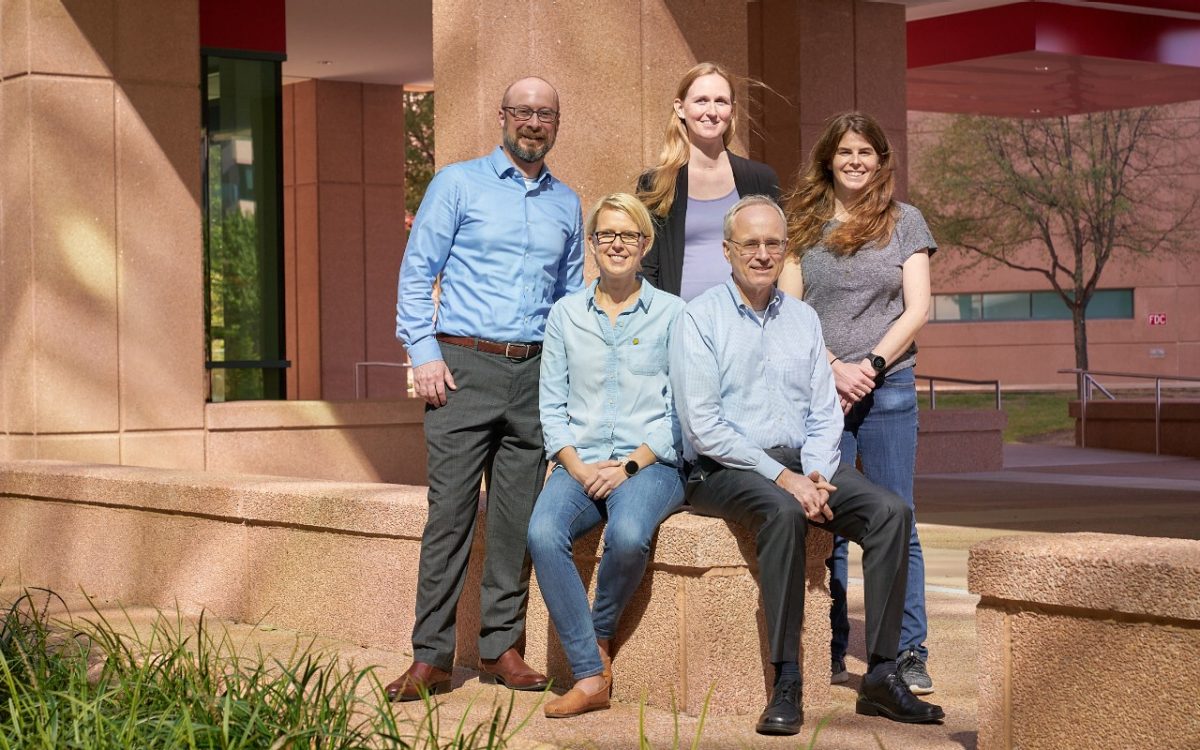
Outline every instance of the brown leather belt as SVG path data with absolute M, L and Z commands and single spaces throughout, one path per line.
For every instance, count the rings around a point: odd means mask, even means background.
M 542 349 L 542 343 L 514 343 L 498 342 L 479 338 L 454 336 L 439 333 L 435 335 L 438 341 L 487 353 L 500 355 L 518 361 L 528 359 L 540 353 Z

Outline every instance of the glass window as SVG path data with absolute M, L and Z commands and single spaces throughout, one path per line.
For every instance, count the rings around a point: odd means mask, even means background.
M 1017 293 L 983 293 L 983 317 L 987 320 L 1021 320 L 1030 318 L 1030 295 L 1027 291 Z
M 933 319 L 939 321 L 959 321 L 978 320 L 982 317 L 981 304 L 981 294 L 958 294 L 956 295 L 935 295 L 933 301 Z
M 1113 289 L 1111 290 L 1096 290 L 1089 302 L 1087 309 L 1087 318 L 1092 319 L 1133 319 L 1133 289 Z
M 1032 317 L 1036 320 L 1070 320 L 1072 316 L 1069 308 L 1057 292 L 1049 291 L 1045 292 L 1032 292 Z
M 277 60 L 243 59 L 211 55 L 203 57 L 202 89 L 204 141 L 206 149 L 204 190 L 207 351 L 211 401 L 285 398 L 282 255 L 281 94 L 280 64 Z

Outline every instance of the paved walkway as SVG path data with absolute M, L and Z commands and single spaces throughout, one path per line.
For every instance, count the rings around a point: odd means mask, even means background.
M 918 521 L 927 563 L 927 604 L 930 620 L 930 670 L 938 690 L 931 698 L 945 707 L 948 719 L 940 726 L 905 726 L 854 715 L 854 698 L 863 665 L 861 580 L 850 588 L 851 612 L 855 631 L 849 663 L 852 681 L 833 690 L 834 703 L 828 717 L 811 716 L 799 738 L 764 738 L 753 733 L 754 716 L 707 718 L 699 748 L 806 748 L 821 719 L 826 719 L 815 748 L 974 748 L 977 742 L 974 609 L 977 598 L 966 590 L 968 548 L 977 542 L 1003 534 L 1091 531 L 1200 539 L 1200 460 L 1052 446 L 1013 445 L 1006 448 L 1004 470 L 988 473 L 920 476 L 917 481 Z M 680 746 L 689 747 L 698 730 L 698 720 L 648 708 L 640 718 L 637 704 L 615 704 L 612 710 L 569 720 L 548 721 L 541 714 L 538 695 L 516 694 L 516 717 L 532 716 L 513 747 L 625 749 L 638 747 L 640 725 L 650 748 L 673 748 L 678 730 Z M 456 670 L 454 692 L 443 697 L 442 725 L 451 728 L 466 711 L 468 726 L 486 721 L 495 706 L 507 705 L 509 691 L 481 684 L 473 671 Z M 377 663 L 384 683 L 406 667 L 409 656 L 323 640 L 318 644 L 362 664 Z M 239 634 L 254 642 L 284 648 L 294 642 L 295 634 L 235 624 Z M 621 679 L 620 659 L 615 665 L 615 679 Z M 410 703 L 396 709 L 416 713 Z M 151 613 L 130 610 L 145 618 Z M 0 600 L 12 592 L 0 590 Z

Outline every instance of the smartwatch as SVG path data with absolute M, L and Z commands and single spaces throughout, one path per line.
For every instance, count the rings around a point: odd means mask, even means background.
M 635 461 L 631 459 L 627 459 L 623 465 L 624 472 L 629 477 L 636 475 L 640 468 L 639 464 Z
M 872 367 L 876 372 L 878 374 L 882 373 L 886 368 L 886 361 L 883 357 L 872 352 L 867 355 Z

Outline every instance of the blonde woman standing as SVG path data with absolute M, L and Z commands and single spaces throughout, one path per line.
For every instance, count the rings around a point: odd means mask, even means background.
M 732 154 L 727 148 L 735 133 L 738 117 L 732 76 L 718 64 L 706 61 L 691 68 L 679 82 L 658 163 L 639 178 L 637 194 L 656 220 L 656 237 L 643 265 L 645 278 L 658 288 L 689 300 L 707 289 L 728 280 L 731 270 L 723 252 L 723 216 L 741 196 L 763 194 L 778 199 L 780 192 L 778 178 L 770 166 Z

